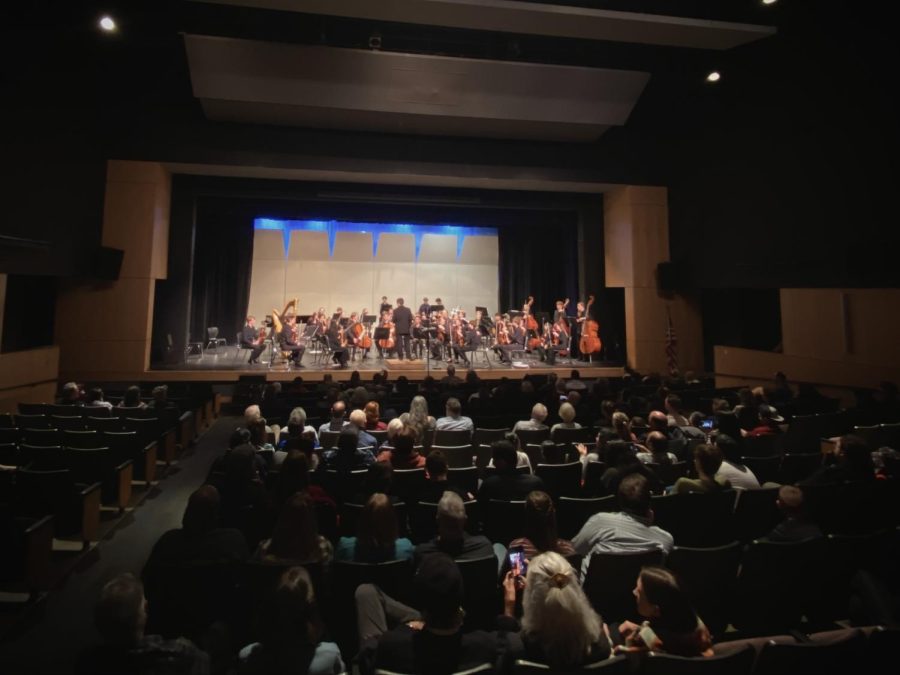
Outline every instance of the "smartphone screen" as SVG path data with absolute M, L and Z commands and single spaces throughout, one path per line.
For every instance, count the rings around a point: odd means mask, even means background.
M 509 567 L 516 577 L 524 577 L 527 572 L 527 560 L 524 553 L 521 549 L 513 549 L 508 552 Z
M 701 421 L 700 428 L 703 430 L 708 431 L 712 430 L 714 426 L 714 418 L 706 418 Z

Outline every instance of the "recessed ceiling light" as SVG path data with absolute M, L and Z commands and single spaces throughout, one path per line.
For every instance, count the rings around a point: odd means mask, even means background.
M 108 16 L 104 16 L 100 19 L 99 24 L 100 28 L 107 32 L 111 32 L 115 31 L 117 27 L 116 23 L 112 17 Z
M 772 5 L 776 3 L 778 1 L 776 0 L 762 0 L 762 4 L 767 5 Z
M 708 74 L 706 78 L 707 82 L 713 83 L 718 82 L 721 78 L 721 74 L 717 71 L 713 71 Z

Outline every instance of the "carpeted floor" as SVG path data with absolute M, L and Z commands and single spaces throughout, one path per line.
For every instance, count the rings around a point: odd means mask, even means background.
M 185 453 L 141 504 L 123 519 L 121 523 L 80 561 L 75 570 L 59 587 L 51 591 L 27 613 L 21 627 L 0 646 L 0 672 L 13 674 L 48 673 L 70 673 L 78 652 L 98 640 L 92 621 L 93 605 L 103 585 L 117 574 L 129 571 L 139 575 L 153 545 L 166 530 L 179 527 L 188 496 L 204 481 L 213 460 L 225 451 L 229 437 L 239 420 L 223 416 L 198 441 L 196 445 Z

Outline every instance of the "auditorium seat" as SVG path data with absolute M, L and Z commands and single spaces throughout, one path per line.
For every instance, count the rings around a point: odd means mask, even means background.
M 606 622 L 619 622 L 625 620 L 631 620 L 639 623 L 643 620 L 637 615 L 636 602 L 633 592 L 641 567 L 661 565 L 663 560 L 663 553 L 659 551 L 620 554 L 601 554 L 595 553 L 591 556 L 588 570 L 583 583 L 584 591 L 595 609 Z
M 96 417 L 92 411 L 91 415 L 85 418 L 85 424 L 87 429 L 102 432 L 121 432 L 125 430 L 124 423 L 119 417 Z
M 749 675 L 753 671 L 756 658 L 756 651 L 753 646 L 746 644 L 742 647 L 724 654 L 716 654 L 710 657 L 685 657 L 653 651 L 644 654 L 640 669 L 641 675 Z
M 437 526 L 436 521 L 438 504 L 419 501 L 411 510 L 409 516 L 410 522 L 411 540 L 416 544 L 429 541 L 437 535 Z M 472 534 L 478 534 L 480 530 L 480 520 L 477 500 L 463 502 L 467 518 L 466 531 Z
M 85 425 L 84 417 L 80 415 L 52 415 L 50 418 L 51 425 L 55 428 L 61 430 L 82 430 L 86 428 Z
M 100 434 L 101 445 L 109 448 L 119 464 L 131 459 L 133 463 L 133 480 L 141 481 L 148 485 L 154 483 L 156 476 L 156 443 L 145 444 L 135 431 L 105 431 Z
M 766 535 L 782 520 L 782 515 L 777 506 L 776 502 L 779 487 L 748 490 L 740 490 L 738 494 L 734 517 L 734 534 L 738 540 L 746 543 Z
M 844 674 L 858 669 L 862 666 L 866 640 L 862 632 L 856 629 L 846 629 L 817 635 L 817 639 L 793 644 L 771 642 L 764 645 L 758 656 L 755 669 L 755 675 L 813 675 Z
M 25 444 L 37 446 L 51 446 L 60 445 L 60 435 L 58 430 L 49 428 L 23 428 L 21 434 L 21 442 Z
M 498 562 L 495 556 L 491 555 L 483 558 L 460 560 L 456 561 L 462 577 L 464 594 L 463 607 L 465 614 L 463 630 L 489 630 L 493 629 L 497 614 L 501 611 L 498 578 Z
M 595 441 L 596 433 L 591 427 L 584 427 L 576 429 L 559 428 L 549 434 L 551 439 L 558 444 L 568 444 L 573 445 L 577 443 L 587 443 Z
M 40 470 L 50 470 L 64 468 L 62 453 L 62 447 L 58 445 L 38 446 L 21 443 L 19 445 L 19 455 L 22 466 Z
M 692 548 L 681 546 L 675 546 L 666 558 L 666 565 L 678 578 L 683 589 L 691 599 L 694 607 L 712 634 L 714 639 L 721 639 L 728 625 L 729 612 L 733 602 L 738 569 L 742 552 L 740 543 L 735 541 L 722 546 L 710 548 Z
M 416 469 L 394 469 L 392 474 L 391 493 L 401 501 L 411 505 L 416 502 L 426 482 L 425 468 L 418 468 Z
M 820 451 L 802 453 L 790 452 L 783 454 L 779 472 L 779 483 L 792 485 L 807 478 L 821 466 L 823 457 Z
M 33 403 L 19 402 L 17 406 L 19 415 L 31 417 L 32 416 L 43 416 L 47 415 L 50 407 L 50 405 L 45 403 Z
M 121 514 L 130 501 L 133 473 L 133 460 L 126 460 L 120 463 L 112 451 L 104 446 L 95 448 L 69 448 L 64 451 L 64 458 L 66 466 L 71 472 L 75 482 L 87 484 L 97 482 L 101 482 L 101 500 L 103 504 L 114 505 Z
M 485 534 L 491 542 L 500 543 L 508 547 L 511 540 L 522 536 L 524 529 L 525 507 L 525 501 L 510 501 L 490 500 L 486 513 L 481 514 Z
M 360 469 L 354 470 L 348 473 L 329 469 L 325 471 L 322 486 L 335 501 L 340 502 L 352 499 L 362 491 L 363 484 L 368 473 L 368 469 Z
M 46 406 L 45 414 L 50 416 L 79 417 L 83 417 L 85 408 L 81 406 L 62 404 L 50 404 Z
M 532 467 L 536 467 L 538 464 L 542 464 L 546 462 L 546 459 L 544 455 L 542 446 L 539 444 L 533 444 L 529 443 L 523 447 L 523 450 L 526 454 Z
M 712 493 L 694 493 L 653 496 L 651 501 L 654 512 L 654 524 L 671 533 L 676 545 L 704 547 L 722 545 L 731 541 L 733 537 L 734 507 L 737 491 L 728 489 Z
M 472 441 L 472 433 L 467 430 L 435 430 L 432 442 L 432 449 L 436 446 L 457 446 L 470 445 Z
M 778 435 L 771 435 L 749 436 L 742 438 L 744 454 L 754 457 L 771 457 L 777 455 L 776 441 L 778 440 Z
M 543 480 L 547 492 L 555 501 L 562 497 L 575 497 L 581 495 L 581 481 L 583 468 L 581 462 L 576 461 L 565 464 L 537 464 L 534 468 L 536 475 Z
M 762 635 L 775 632 L 783 633 L 798 627 L 804 612 L 821 589 L 826 558 L 826 542 L 823 537 L 792 543 L 773 542 L 765 540 L 756 540 L 749 545 L 744 554 L 736 588 L 736 600 L 730 622 L 747 635 Z
M 595 497 L 607 496 L 607 491 L 601 481 L 602 477 L 608 468 L 607 464 L 602 461 L 590 461 L 585 469 L 584 476 L 583 492 L 584 496 Z
M 20 466 L 21 458 L 17 443 L 13 442 L 0 442 L 0 465 L 9 466 Z
M 15 427 L 7 427 L 3 428 L 0 428 L 0 443 L 9 443 L 16 444 L 20 442 L 21 437 L 21 433 L 19 429 Z
M 100 433 L 93 430 L 63 430 L 60 434 L 61 444 L 67 448 L 95 448 L 103 445 L 100 439 Z
M 387 430 L 366 430 L 366 432 L 374 438 L 376 442 L 379 447 L 384 444 L 387 440 Z
M 577 498 L 562 496 L 557 503 L 557 519 L 559 536 L 566 539 L 571 539 L 579 532 L 586 521 L 596 513 L 616 511 L 618 509 L 616 497 L 613 495 L 605 497 Z
M 451 467 L 448 471 L 448 482 L 474 496 L 477 492 L 478 484 L 478 469 L 475 465 L 465 467 Z
M 357 536 L 359 520 L 365 505 L 346 502 L 339 506 L 339 535 L 343 537 L 353 537 Z M 408 536 L 407 505 L 401 501 L 393 504 L 396 519 L 398 528 L 398 537 L 404 537 Z
M 626 656 L 620 655 L 605 660 L 596 662 L 571 671 L 566 671 L 571 675 L 586 675 L 592 673 L 603 675 L 626 675 L 632 670 L 629 660 Z M 553 672 L 549 665 L 523 659 L 516 659 L 512 671 L 513 675 L 548 675 Z
M 524 447 L 530 444 L 539 446 L 542 442 L 550 439 L 550 431 L 548 427 L 547 429 L 537 430 L 527 430 L 523 429 L 515 432 L 521 446 Z
M 760 485 L 770 482 L 777 482 L 779 477 L 779 470 L 781 463 L 781 455 L 765 456 L 754 456 L 743 456 L 741 460 L 753 473 Z
M 333 608 L 336 617 L 342 617 L 333 627 L 336 633 L 335 637 L 339 645 L 349 653 L 355 653 L 358 647 L 355 593 L 359 585 L 367 583 L 373 584 L 390 597 L 406 604 L 412 604 L 413 570 L 411 560 L 396 560 L 377 564 L 345 561 L 335 561 L 331 564 L 333 599 Z
M 88 543 L 97 539 L 99 524 L 100 490 L 100 482 L 87 485 L 76 483 L 70 471 L 66 469 L 43 471 L 23 468 L 16 471 L 15 486 L 15 507 L 18 513 L 24 516 L 39 517 L 53 514 L 55 536 L 76 534 L 87 548 Z
M 489 445 L 495 441 L 504 440 L 506 434 L 510 432 L 511 428 L 490 428 L 476 427 L 472 437 L 472 444 L 477 446 L 482 444 Z
M 340 431 L 330 431 L 326 430 L 319 433 L 319 441 L 322 449 L 329 449 L 337 447 L 337 443 L 340 436 Z
M 438 450 L 443 453 L 447 461 L 449 467 L 468 467 L 473 466 L 473 459 L 475 452 L 471 444 L 457 445 L 450 446 L 439 444 L 432 445 L 431 450 Z
M 690 469 L 692 465 L 684 461 L 679 461 L 668 464 L 647 463 L 646 465 L 657 477 L 663 486 L 672 486 L 680 477 L 687 477 Z
M 8 413 L 0 413 L 0 430 L 5 429 L 11 428 L 15 427 L 15 423 L 12 414 Z
M 51 566 L 53 531 L 53 516 L 45 516 L 39 518 L 17 517 L 9 517 L 0 522 L 3 539 L 0 548 L 0 582 L 6 590 L 16 590 L 20 588 L 27 592 L 30 600 L 34 600 L 39 591 L 47 590 L 51 583 Z

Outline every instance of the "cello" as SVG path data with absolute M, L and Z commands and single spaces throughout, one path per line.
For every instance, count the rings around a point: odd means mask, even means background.
M 380 348 L 385 351 L 388 351 L 393 349 L 395 345 L 395 332 L 394 325 L 387 310 L 382 319 L 381 327 L 389 329 L 389 337 L 377 341 Z
M 599 324 L 589 316 L 590 308 L 596 299 L 591 294 L 585 308 L 585 320 L 583 325 L 583 329 L 579 345 L 579 349 L 582 355 L 591 355 L 601 351 L 602 343 L 599 337 Z
M 537 321 L 531 312 L 531 307 L 534 301 L 533 296 L 529 296 L 527 301 L 523 307 L 526 331 L 530 337 L 527 340 L 527 347 L 530 351 L 541 346 L 542 341 L 539 332 L 539 327 Z
M 367 312 L 364 308 L 361 313 L 360 321 L 357 325 L 362 328 L 362 334 L 357 334 L 358 343 L 357 346 L 365 350 L 371 349 L 372 343 L 372 338 L 369 330 L 365 323 L 365 320 Z

